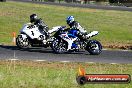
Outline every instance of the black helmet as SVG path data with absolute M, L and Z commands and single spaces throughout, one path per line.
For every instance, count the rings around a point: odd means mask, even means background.
M 36 21 L 37 19 L 37 15 L 36 14 L 32 14 L 31 16 L 30 14 L 30 21 L 31 23 Z

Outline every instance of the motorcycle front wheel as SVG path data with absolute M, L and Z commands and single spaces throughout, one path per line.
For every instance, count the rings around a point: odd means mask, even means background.
M 100 42 L 96 40 L 91 40 L 87 43 L 86 48 L 86 50 L 92 55 L 99 55 L 102 51 L 102 46 Z
M 51 47 L 54 52 L 58 54 L 66 53 L 67 51 L 67 44 L 62 40 L 56 39 L 52 42 L 52 46 Z
M 31 46 L 29 42 L 28 38 L 23 39 L 21 35 L 17 35 L 19 36 L 16 38 L 16 44 L 18 48 L 25 49 L 29 48 Z

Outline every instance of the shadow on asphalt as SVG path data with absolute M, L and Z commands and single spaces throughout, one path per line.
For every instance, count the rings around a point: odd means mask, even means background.
M 48 48 L 36 47 L 25 49 L 21 49 L 16 46 L 10 46 L 4 45 L 0 45 L 0 47 L 6 49 L 10 50 L 23 51 L 34 52 L 47 53 L 53 53 L 53 51 L 52 50 Z
M 4 45 L 0 45 L 0 47 L 4 49 L 11 50 L 22 51 L 35 52 L 43 53 L 47 53 L 58 54 L 54 52 L 53 52 L 51 48 L 46 48 L 40 47 L 36 47 L 25 49 L 21 49 L 16 46 L 12 46 Z M 72 52 L 64 53 L 65 54 L 84 54 L 85 51 L 80 51 L 76 52 Z M 86 54 L 84 55 L 88 55 L 90 54 Z

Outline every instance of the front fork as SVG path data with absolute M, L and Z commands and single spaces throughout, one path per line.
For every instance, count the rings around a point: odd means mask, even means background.
M 71 50 L 74 42 L 77 38 L 69 38 L 64 40 L 68 43 L 68 47 L 67 50 Z

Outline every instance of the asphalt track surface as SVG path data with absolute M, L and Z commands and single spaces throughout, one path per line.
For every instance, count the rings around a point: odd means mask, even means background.
M 52 50 L 51 48 L 31 48 L 27 50 L 21 50 L 19 49 L 15 46 L 8 46 L 0 45 L 0 59 L 12 59 L 29 60 L 38 60 L 55 61 L 59 61 L 68 62 L 66 61 L 75 62 L 89 62 L 106 63 L 128 63 L 132 64 L 132 51 L 127 51 L 111 50 L 103 50 L 101 54 L 99 55 L 91 55 L 86 51 L 74 52 L 66 54 L 55 54 Z
M 118 6 L 110 6 L 96 5 L 84 4 L 80 4 L 66 3 L 60 3 L 46 2 L 34 2 L 31 0 L 6 0 L 8 1 L 12 1 L 25 2 L 33 3 L 42 4 L 55 5 L 63 6 L 70 7 L 76 7 L 85 8 L 98 9 L 109 10 L 113 10 L 124 11 L 128 11 L 132 12 L 132 7 Z
M 52 48 L 31 48 L 27 50 L 21 50 L 19 49 L 15 46 L 8 46 L 0 45 L 0 59 L 13 59 L 30 60 L 38 60 L 55 61 L 61 61 L 68 62 L 66 61 L 77 62 L 89 62 L 106 63 L 132 63 L 132 51 L 127 51 L 111 50 L 103 50 L 101 54 L 99 55 L 90 55 L 87 51 L 83 51 L 77 52 L 66 54 L 56 54 L 50 49 Z M 132 11 L 132 8 L 122 7 L 103 6 L 93 5 L 87 5 L 71 4 L 67 4 L 63 3 L 61 4 L 57 3 L 41 2 L 32 2 L 29 0 L 17 0 L 19 1 L 33 3 L 44 4 L 57 5 L 71 7 L 76 7 L 87 8 L 98 9 L 113 10 L 130 11 Z M 15 0 L 7 0 L 10 1 L 17 1 Z

